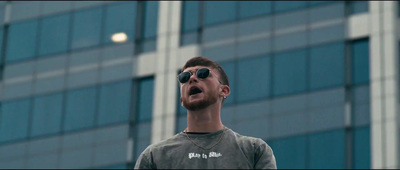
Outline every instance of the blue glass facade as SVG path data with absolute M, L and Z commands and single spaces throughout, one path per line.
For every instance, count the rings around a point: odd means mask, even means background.
M 67 52 L 68 48 L 68 32 L 69 24 L 71 19 L 71 15 L 69 14 L 63 14 L 63 15 L 47 17 L 42 19 L 41 22 L 42 27 L 39 32 L 40 38 L 39 50 L 38 54 L 39 56 L 43 56 L 60 53 L 64 53 Z
M 7 142 L 26 139 L 28 136 L 28 127 L 29 123 L 30 107 L 31 103 L 30 99 L 23 99 L 25 100 L 11 101 L 2 103 L 1 110 L 2 119 L 1 127 L 2 125 L 1 132 L 0 140 L 3 144 L 3 142 Z M 8 130 L 13 128 L 13 131 Z
M 156 50 L 154 40 L 157 34 L 157 19 L 158 3 L 154 2 L 128 2 L 124 3 L 120 3 L 99 5 L 89 8 L 80 9 L 75 11 L 58 13 L 55 15 L 51 15 L 36 19 L 29 19 L 11 23 L 8 29 L 6 51 L 6 62 L 17 62 L 23 60 L 50 55 L 61 54 L 73 51 L 94 48 L 113 43 L 111 38 L 114 33 L 124 33 L 127 37 L 125 41 L 131 42 L 137 41 L 137 46 L 144 46 L 146 50 L 140 52 L 148 52 Z M 138 8 L 143 8 L 143 13 L 142 18 L 138 18 Z
M 182 3 L 182 21 L 180 45 L 183 47 L 195 44 L 200 44 L 200 54 L 215 60 L 225 69 L 229 78 L 232 92 L 222 110 L 222 120 L 225 125 L 240 133 L 262 138 L 270 144 L 274 151 L 277 160 L 278 168 L 302 168 L 306 169 L 333 168 L 371 168 L 370 136 L 370 103 L 369 98 L 370 56 L 369 37 L 363 37 L 350 41 L 345 35 L 346 26 L 340 19 L 368 12 L 368 2 L 320 1 L 316 2 L 307 1 L 289 2 L 284 1 L 248 2 L 241 1 L 233 2 L 201 2 L 193 1 Z M 176 132 L 182 131 L 186 126 L 186 115 L 178 104 Z M 329 21 L 333 23 L 322 26 L 314 26 Z M 346 103 L 350 103 L 352 110 L 346 110 Z M 351 124 L 345 123 L 348 118 L 351 114 Z M 358 144 L 363 139 L 366 143 Z
M 70 131 L 77 130 L 94 127 L 95 122 L 96 102 L 96 90 L 95 86 L 90 88 L 87 88 L 71 91 L 67 93 L 66 103 L 65 122 L 63 128 L 66 131 Z
M 30 136 L 34 137 L 36 136 L 56 134 L 61 132 L 62 113 L 62 109 L 63 93 L 57 93 L 57 94 L 41 96 L 35 97 L 33 101 L 33 106 L 31 132 Z
M 9 29 L 9 33 L 7 36 L 7 45 L 6 62 L 11 62 L 20 60 L 29 59 L 33 58 L 35 55 L 36 49 L 35 47 L 37 39 L 38 22 L 37 20 L 31 20 L 33 21 L 29 21 L 20 23 L 16 23 L 12 25 L 10 25 Z M 24 44 L 19 44 L 22 42 Z
M 136 24 L 137 14 L 137 10 L 131 10 L 133 9 L 137 9 L 137 2 L 133 1 L 133 2 L 120 3 L 113 5 L 108 6 L 105 10 L 105 23 L 103 35 L 103 43 L 113 43 L 112 39 L 112 35 L 116 33 L 120 33 L 122 32 L 126 33 L 127 39 L 129 41 L 133 41 L 135 38 Z
M 156 47 L 159 2 L 88 2 L 80 2 L 65 1 L 61 2 L 16 2 L 0 3 L 0 11 L 3 20 L 6 6 L 12 6 L 13 11 L 7 22 L 0 21 L 0 66 L 2 90 L 0 105 L 0 168 L 76 168 L 121 169 L 132 168 L 134 163 L 133 157 L 127 161 L 127 156 L 134 148 L 143 149 L 144 145 L 150 144 L 150 136 L 137 135 L 134 127 L 138 127 L 139 131 L 150 135 L 153 101 L 154 77 L 148 76 L 144 79 L 134 73 L 133 59 L 144 53 L 155 53 Z M 12 79 L 21 76 L 34 76 L 27 81 L 12 83 Z M 7 149 L 19 148 L 14 155 L 7 154 Z M 128 139 L 135 140 L 135 145 L 129 143 Z M 123 36 L 115 39 L 116 33 Z M 28 147 L 18 147 L 22 143 Z M 25 163 L 21 163 L 20 159 L 26 159 Z M 20 155 L 23 151 L 27 155 Z
M 135 145 L 134 154 L 134 161 L 138 158 L 140 154 L 147 146 L 151 144 L 151 131 L 152 129 L 151 124 L 153 108 L 152 105 L 153 100 L 154 82 L 154 78 L 144 78 L 139 81 L 137 91 L 138 95 L 137 106 L 136 117 L 136 121 L 137 123 L 135 127 L 136 131 L 136 135 L 135 137 L 137 141 L 137 144 Z
M 102 85 L 100 92 L 99 103 L 98 110 L 99 108 L 99 113 L 97 117 L 98 125 L 102 126 L 103 125 L 128 122 L 129 121 L 132 89 L 132 84 L 130 80 L 125 80 L 125 81 L 108 84 Z

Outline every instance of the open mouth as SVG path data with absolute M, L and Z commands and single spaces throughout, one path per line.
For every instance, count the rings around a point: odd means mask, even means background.
M 202 90 L 197 87 L 194 86 L 190 88 L 189 92 L 189 96 L 197 94 L 202 92 Z

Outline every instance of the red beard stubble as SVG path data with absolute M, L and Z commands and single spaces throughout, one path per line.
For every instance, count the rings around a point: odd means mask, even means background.
M 182 101 L 183 105 L 187 110 L 194 111 L 200 110 L 205 108 L 217 102 L 218 98 L 218 96 L 211 95 L 213 96 L 207 95 L 209 96 L 204 96 L 206 97 L 202 100 L 190 103 L 189 104 L 188 99 L 182 98 Z M 203 91 L 203 95 L 205 95 L 204 93 Z

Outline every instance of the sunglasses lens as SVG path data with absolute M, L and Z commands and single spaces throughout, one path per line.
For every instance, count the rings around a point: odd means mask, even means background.
M 196 76 L 199 78 L 204 79 L 208 77 L 210 73 L 210 70 L 206 68 L 202 68 L 197 71 Z M 178 75 L 178 79 L 180 83 L 185 83 L 190 79 L 191 75 L 191 73 L 189 72 L 183 72 Z
M 178 77 L 179 82 L 184 83 L 186 83 L 190 78 L 190 73 L 188 72 L 183 72 L 179 74 Z
M 202 68 L 198 70 L 196 74 L 197 74 L 197 77 L 203 79 L 208 77 L 210 72 L 209 69 L 205 68 Z

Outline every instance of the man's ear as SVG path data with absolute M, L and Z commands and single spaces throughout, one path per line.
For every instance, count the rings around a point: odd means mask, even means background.
M 230 92 L 230 87 L 227 85 L 222 85 L 221 88 L 221 94 L 224 98 L 225 97 L 229 96 Z
M 181 106 L 183 106 L 183 101 L 181 96 L 180 99 Z

